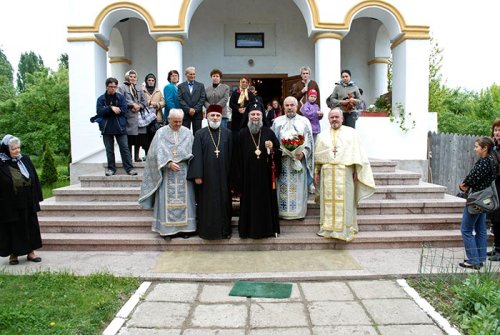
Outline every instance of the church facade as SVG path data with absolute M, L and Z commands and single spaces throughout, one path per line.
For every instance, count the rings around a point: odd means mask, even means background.
M 196 66 L 197 80 L 207 85 L 211 83 L 209 73 L 214 67 L 223 71 L 225 77 L 234 80 L 243 75 L 273 82 L 284 87 L 288 78 L 298 75 L 300 67 L 307 65 L 312 69 L 312 78 L 320 85 L 322 110 L 327 111 L 325 100 L 339 80 L 341 69 L 350 69 L 354 82 L 365 91 L 363 97 L 368 106 L 379 96 L 388 91 L 388 65 L 392 63 L 391 80 L 393 105 L 400 105 L 405 112 L 409 130 L 405 132 L 395 123 L 385 118 L 360 117 L 357 127 L 370 158 L 391 159 L 410 162 L 418 172 L 425 171 L 428 130 L 434 130 L 428 111 L 428 63 L 430 48 L 429 27 L 425 24 L 427 12 L 422 4 L 404 0 L 381 1 L 331 0 L 174 0 L 113 1 L 98 0 L 79 1 L 71 0 L 68 23 L 72 167 L 71 176 L 73 183 L 80 174 L 92 171 L 102 171 L 102 162 L 106 162 L 103 144 L 97 126 L 88 121 L 95 112 L 95 101 L 105 91 L 105 78 L 112 76 L 122 82 L 126 71 L 136 69 L 140 83 L 149 72 L 157 76 L 160 90 L 167 85 L 167 72 L 175 68 L 181 75 L 181 81 L 185 80 L 183 73 L 187 66 Z M 327 118 L 323 118 L 322 128 L 328 127 Z

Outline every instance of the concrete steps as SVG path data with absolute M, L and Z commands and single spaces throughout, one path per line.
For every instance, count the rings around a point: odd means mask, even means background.
M 448 246 L 458 246 L 462 245 L 461 233 L 456 230 L 432 230 L 430 231 L 392 231 L 360 232 L 355 240 L 349 243 L 332 239 L 327 239 L 313 234 L 301 232 L 280 234 L 278 238 L 252 239 L 240 239 L 236 237 L 229 240 L 213 241 L 207 241 L 195 236 L 187 239 L 177 238 L 167 241 L 156 234 L 146 233 L 124 233 L 120 234 L 104 233 L 43 233 L 44 250 L 63 250 L 67 251 L 75 250 L 110 251 L 173 251 L 188 250 L 192 251 L 213 250 L 239 251 L 276 250 L 298 250 L 339 249 L 402 248 L 417 248 L 426 243 L 435 247 Z
M 39 218 L 45 250 L 279 250 L 302 249 L 393 248 L 418 247 L 423 243 L 431 243 L 437 246 L 460 246 L 462 242 L 459 229 L 464 200 L 445 194 L 445 187 L 419 181 L 420 174 L 396 169 L 396 162 L 373 159 L 371 163 L 377 187 L 375 194 L 360 203 L 358 210 L 358 223 L 360 232 L 355 241 L 350 243 L 318 237 L 320 209 L 318 205 L 309 200 L 307 217 L 303 220 L 280 220 L 282 235 L 277 238 L 257 240 L 238 238 L 237 217 L 233 218 L 233 239 L 220 241 L 205 241 L 197 237 L 167 241 L 151 231 L 152 210 L 144 210 L 137 204 L 142 178 L 144 163 L 133 163 L 139 176 L 127 176 L 119 163 L 116 176 L 105 177 L 103 173 L 80 176 L 80 183 L 55 190 L 53 197 L 41 203 L 42 210 L 39 214 Z

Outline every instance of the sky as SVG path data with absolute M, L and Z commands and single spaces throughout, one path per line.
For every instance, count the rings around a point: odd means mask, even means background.
M 452 88 L 459 87 L 477 91 L 490 86 L 494 83 L 500 85 L 500 18 L 498 14 L 500 10 L 500 1 L 482 0 L 476 0 L 472 3 L 461 0 L 454 1 L 454 8 L 450 10 L 449 1 L 438 0 L 432 2 L 434 8 L 430 11 L 427 24 L 431 26 L 431 34 L 443 50 L 443 58 L 441 73 L 447 86 Z M 65 6 L 51 1 L 26 0 L 24 1 L 8 1 L 2 4 L 3 13 L 12 13 L 4 16 L 0 22 L 0 47 L 6 55 L 12 66 L 16 70 L 21 53 L 32 51 L 41 56 L 46 66 L 57 69 L 59 55 L 68 51 L 67 34 L 67 23 L 64 15 L 54 15 L 55 7 L 59 10 L 65 10 Z M 22 13 L 22 22 L 20 16 L 13 13 Z

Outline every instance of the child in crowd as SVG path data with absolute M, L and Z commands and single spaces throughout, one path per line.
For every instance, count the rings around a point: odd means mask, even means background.
M 321 112 L 320 107 L 316 102 L 318 94 L 316 90 L 312 89 L 307 92 L 307 102 L 302 106 L 301 111 L 303 115 L 308 118 L 310 122 L 312 127 L 313 139 L 315 142 L 317 134 L 319 134 L 321 130 L 319 120 L 321 120 L 324 114 Z

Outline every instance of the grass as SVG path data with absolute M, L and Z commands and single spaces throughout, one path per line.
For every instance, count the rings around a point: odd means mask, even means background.
M 0 273 L 0 335 L 22 334 L 26 335 L 61 334 L 100 334 L 106 326 L 139 285 L 139 279 L 133 278 L 115 277 L 109 274 L 96 274 L 88 276 L 78 276 L 67 273 L 38 272 L 31 275 L 13 275 Z
M 433 276 L 422 275 L 420 278 L 408 279 L 408 283 L 438 311 L 460 330 L 462 334 L 469 335 L 500 335 L 500 274 L 496 272 L 483 271 L 476 273 L 470 273 L 466 275 L 452 274 L 445 274 Z

